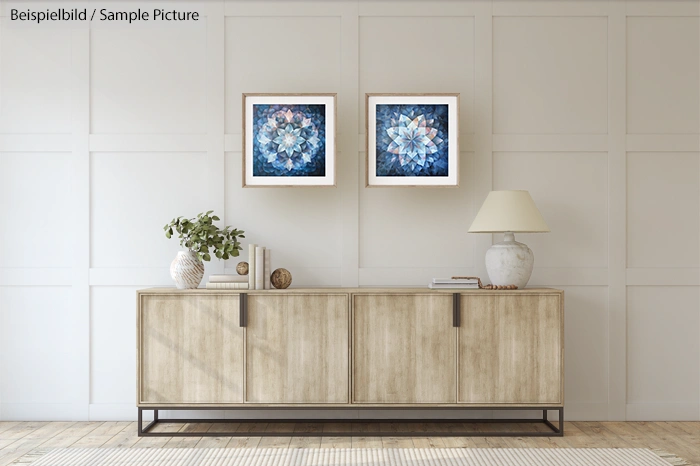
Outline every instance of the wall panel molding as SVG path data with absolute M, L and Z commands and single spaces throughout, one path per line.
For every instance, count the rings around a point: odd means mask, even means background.
M 655 268 L 627 268 L 626 277 L 626 282 L 627 286 L 700 286 L 700 268 L 689 267 L 685 268 L 672 268 L 659 267 Z
M 696 16 L 700 15 L 700 3 L 696 0 L 626 0 L 626 12 L 627 16 L 645 16 L 664 17 L 677 16 L 681 17 Z
M 493 152 L 608 152 L 608 135 L 545 135 L 523 134 L 493 134 Z
M 206 109 L 207 119 L 206 123 L 207 131 L 207 167 L 209 184 L 207 185 L 209 206 L 205 210 L 215 210 L 222 222 L 226 226 L 225 191 L 226 182 L 224 137 L 225 113 L 225 4 L 223 0 L 207 2 L 207 58 L 206 63 L 207 69 L 206 78 L 207 82 Z M 225 265 L 224 261 L 215 260 L 210 263 L 209 273 L 223 273 Z
M 626 66 L 627 58 L 625 2 L 609 2 L 610 14 L 608 21 L 608 120 L 609 145 L 608 166 L 608 230 L 609 264 L 608 268 L 609 338 L 609 395 L 608 420 L 623 421 L 626 417 L 625 407 L 627 392 L 627 346 L 626 342 L 627 320 L 626 265 L 626 203 L 626 122 Z
M 597 1 L 587 2 L 583 2 L 575 0 L 559 0 L 555 2 L 550 2 L 546 0 L 493 0 L 493 16 L 550 16 L 554 17 L 575 16 L 607 16 L 608 12 L 608 2 Z
M 89 137 L 89 148 L 90 152 L 206 152 L 209 143 L 207 135 L 161 134 L 92 134 Z
M 474 94 L 475 104 L 474 169 L 476 174 L 473 191 L 474 202 L 473 209 L 476 214 L 489 193 L 493 188 L 493 116 L 494 110 L 493 81 L 493 37 L 494 3 L 479 2 L 475 21 L 475 65 Z M 485 262 L 476 258 L 484 258 L 486 251 L 493 245 L 491 235 L 476 235 L 474 242 L 473 256 L 475 260 L 475 273 L 481 277 L 487 277 Z
M 72 275 L 74 269 L 70 268 L 3 268 L 0 268 L 0 286 L 72 286 L 74 282 Z
M 359 6 L 358 13 L 360 17 L 369 17 L 373 16 L 386 17 L 423 17 L 427 16 L 438 17 L 442 16 L 447 17 L 473 17 L 482 11 L 482 7 L 487 4 L 490 9 L 490 1 L 486 0 L 478 0 L 474 2 L 461 2 L 433 0 L 430 1 L 430 11 L 426 11 L 426 4 L 423 2 L 401 2 L 400 8 L 395 1 L 361 1 L 357 2 Z
M 0 152 L 71 152 L 73 140 L 71 134 L 0 134 Z
M 73 29 L 71 45 L 72 102 L 73 196 L 74 217 L 72 241 L 70 246 L 73 251 L 73 284 L 74 307 L 81 317 L 81 327 L 78 334 L 80 352 L 72 355 L 80 361 L 72 361 L 81 367 L 74 380 L 75 388 L 70 396 L 74 399 L 74 405 L 82 408 L 72 412 L 73 419 L 89 420 L 88 406 L 90 399 L 90 300 L 89 273 L 91 245 L 90 222 L 90 161 L 89 144 L 90 122 L 90 30 L 86 29 Z
M 342 1 L 334 2 L 301 1 L 268 1 L 262 2 L 258 0 L 236 1 L 226 0 L 224 13 L 226 17 L 329 17 L 338 16 L 338 9 L 340 4 L 354 5 L 355 2 Z
M 336 176 L 336 182 L 341 194 L 341 275 L 339 283 L 343 286 L 358 286 L 359 281 L 360 241 L 359 230 L 360 206 L 359 201 L 360 177 L 365 174 L 360 171 L 359 153 L 360 149 L 356 136 L 359 132 L 359 109 L 357 97 L 360 89 L 359 74 L 359 4 L 354 2 L 342 2 L 340 59 L 341 78 L 341 90 L 338 97 L 338 116 L 347 123 L 338 125 L 344 129 L 339 136 Z
M 628 152 L 695 152 L 700 151 L 700 135 L 696 134 L 627 134 L 626 139 L 626 148 Z

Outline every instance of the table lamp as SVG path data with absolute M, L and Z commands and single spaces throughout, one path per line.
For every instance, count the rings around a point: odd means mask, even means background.
M 534 265 L 534 255 L 528 246 L 515 240 L 514 233 L 519 232 L 524 233 L 549 232 L 550 230 L 536 206 L 528 191 L 520 190 L 511 191 L 491 191 L 487 197 L 468 231 L 472 233 L 504 233 L 504 241 L 492 245 L 486 253 L 485 262 L 488 275 L 493 285 L 515 285 L 519 288 L 523 288 L 529 281 Z

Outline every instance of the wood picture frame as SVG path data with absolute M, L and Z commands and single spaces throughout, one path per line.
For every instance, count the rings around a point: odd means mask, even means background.
M 336 187 L 337 121 L 337 93 L 242 93 L 242 187 Z
M 365 101 L 365 187 L 459 187 L 459 93 L 366 93 Z

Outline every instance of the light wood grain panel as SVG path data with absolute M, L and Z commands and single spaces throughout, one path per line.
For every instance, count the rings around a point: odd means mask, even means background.
M 536 403 L 563 404 L 562 377 L 563 345 L 562 333 L 563 315 L 560 296 L 551 294 L 539 296 L 520 296 L 512 295 L 490 296 L 461 296 L 461 325 L 459 329 L 459 401 L 463 403 Z
M 255 294 L 248 297 L 248 324 L 246 330 L 246 402 L 261 403 L 347 403 L 349 399 L 349 374 L 348 370 L 349 352 L 348 338 L 349 332 L 349 298 L 347 294 L 326 294 L 288 295 Z
M 452 320 L 452 295 L 404 294 L 381 294 L 363 295 L 354 295 L 353 325 L 353 403 L 454 403 L 456 394 L 455 354 L 456 334 Z
M 243 330 L 239 325 L 239 299 L 237 295 L 146 295 L 141 297 L 139 340 L 140 347 L 139 366 L 140 403 L 174 404 L 181 403 L 241 403 L 243 399 Z

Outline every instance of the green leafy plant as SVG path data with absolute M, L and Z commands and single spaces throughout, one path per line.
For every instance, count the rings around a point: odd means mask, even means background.
M 180 245 L 197 254 L 199 259 L 205 261 L 211 261 L 210 248 L 213 248 L 213 253 L 217 258 L 225 260 L 231 257 L 238 257 L 241 249 L 239 238 L 245 238 L 244 231 L 227 226 L 222 230 L 212 223 L 221 219 L 213 214 L 213 210 L 208 212 L 198 214 L 196 218 L 186 219 L 181 216 L 174 219 L 164 226 L 165 236 L 170 239 L 176 232 L 179 236 Z

